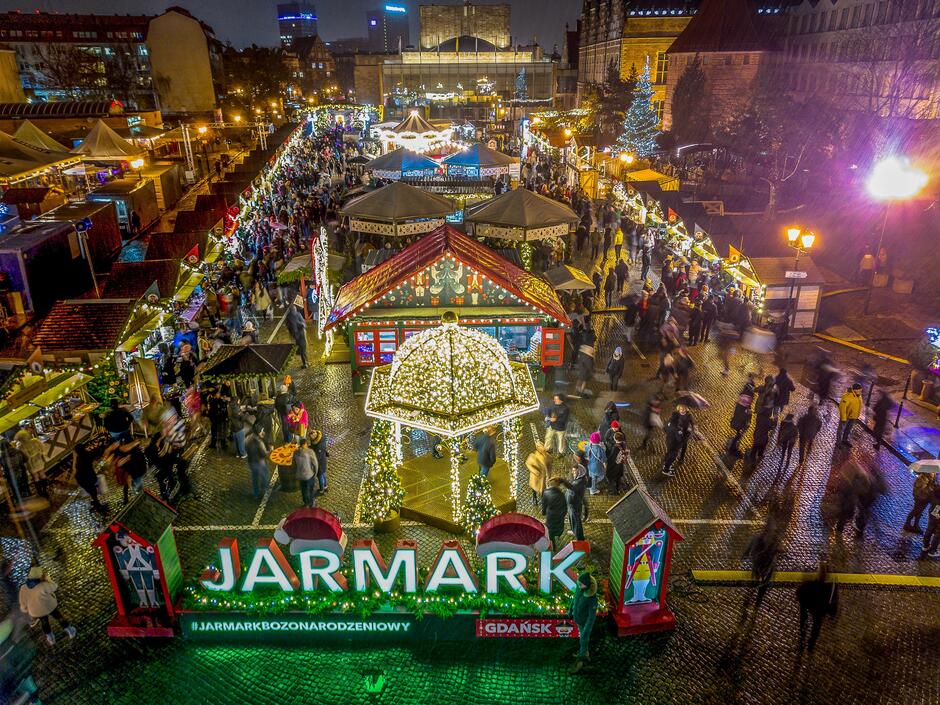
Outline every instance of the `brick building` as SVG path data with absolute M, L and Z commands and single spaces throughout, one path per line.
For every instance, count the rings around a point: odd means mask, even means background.
M 510 4 L 476 5 L 466 2 L 459 5 L 421 5 L 419 9 L 420 31 L 420 48 L 426 50 L 433 48 L 450 39 L 463 36 L 474 37 L 493 45 L 501 50 L 511 47 L 510 20 Z
M 663 130 L 669 130 L 672 124 L 671 103 L 677 81 L 686 67 L 698 56 L 705 76 L 711 114 L 714 121 L 720 121 L 742 107 L 760 68 L 770 63 L 775 45 L 771 36 L 773 28 L 759 19 L 762 15 L 746 0 L 703 0 L 698 11 L 667 51 L 670 69 L 666 78 L 665 103 L 663 107 Z
M 628 76 L 633 65 L 640 71 L 648 56 L 654 83 L 655 100 L 661 105 L 664 99 L 668 62 L 666 51 L 674 40 L 685 28 L 699 4 L 698 0 L 584 0 L 580 25 L 578 88 L 580 96 L 589 83 L 599 83 L 605 80 L 608 66 L 613 65 L 624 78 Z

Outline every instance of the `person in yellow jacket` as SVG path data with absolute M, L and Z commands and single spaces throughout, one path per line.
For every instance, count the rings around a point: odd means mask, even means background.
M 621 253 L 624 242 L 624 234 L 621 228 L 619 226 L 614 233 L 612 242 L 615 250 L 615 263 L 620 260 Z
M 849 438 L 852 429 L 854 425 L 858 420 L 860 416 L 863 403 L 862 398 L 862 385 L 856 382 L 852 387 L 846 390 L 841 399 L 839 405 L 840 421 L 839 428 L 837 432 L 837 438 L 842 445 L 850 447 Z

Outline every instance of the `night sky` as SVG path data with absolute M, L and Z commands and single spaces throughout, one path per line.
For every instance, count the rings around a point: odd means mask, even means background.
M 177 5 L 185 8 L 212 26 L 220 39 L 239 47 L 254 43 L 261 45 L 275 45 L 279 43 L 276 18 L 276 0 L 143 0 L 0 0 L 0 11 L 19 10 L 25 12 L 40 11 L 67 13 L 103 13 L 157 14 L 169 6 Z M 581 6 L 581 0 L 508 0 L 512 7 L 512 33 L 514 43 L 528 41 L 534 34 L 547 51 L 556 43 L 561 49 L 565 22 L 574 28 Z M 319 33 L 326 40 L 366 35 L 366 11 L 382 6 L 386 0 L 313 0 L 317 10 Z M 420 0 L 396 0 L 395 4 L 408 6 L 411 16 L 412 43 L 416 43 L 418 32 L 417 10 Z M 460 4 L 464 0 L 434 0 L 434 4 Z M 490 4 L 483 0 L 476 4 Z

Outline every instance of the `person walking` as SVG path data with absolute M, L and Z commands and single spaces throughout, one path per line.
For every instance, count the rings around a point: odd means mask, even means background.
M 471 443 L 472 448 L 476 451 L 476 456 L 480 476 L 487 477 L 496 460 L 496 447 L 493 438 L 496 432 L 496 428 L 492 426 L 485 429 L 474 437 Z
M 567 501 L 561 488 L 563 480 L 557 477 L 549 478 L 548 486 L 540 498 L 540 508 L 552 546 L 555 551 L 560 549 L 559 539 L 565 530 L 565 519 L 567 515 Z
M 629 291 L 629 267 L 626 261 L 618 258 L 618 261 L 613 270 L 617 276 L 617 293 L 621 296 L 625 294 Z
M 538 503 L 539 498 L 547 487 L 548 482 L 550 457 L 544 445 L 540 442 L 536 442 L 534 451 L 527 456 L 525 464 L 529 474 L 529 486 L 532 492 L 532 498 L 534 503 Z
M 299 443 L 299 440 L 307 437 L 309 418 L 308 412 L 302 402 L 296 401 L 291 404 L 291 409 L 288 415 L 288 422 L 292 436 L 292 442 Z
M 122 406 L 117 398 L 112 398 L 110 404 L 110 409 L 105 415 L 103 419 L 103 425 L 110 435 L 113 441 L 129 442 L 132 436 L 131 429 L 133 422 L 133 418 L 129 412 Z
M 627 448 L 625 436 L 619 429 L 613 429 L 613 443 L 608 452 L 606 475 L 608 486 L 608 493 L 618 495 L 621 491 L 621 486 L 624 482 L 625 465 L 629 457 L 629 449 Z
M 790 397 L 795 388 L 795 384 L 785 368 L 780 368 L 775 378 L 774 385 L 776 389 L 776 396 L 774 402 L 773 415 L 777 416 L 789 405 Z
M 247 462 L 250 474 L 253 495 L 256 500 L 260 500 L 266 491 L 270 481 L 268 461 L 269 449 L 265 441 L 265 431 L 252 425 L 252 429 L 248 432 L 245 444 Z
M 662 474 L 668 477 L 674 476 L 673 465 L 677 459 L 681 463 L 684 459 L 688 442 L 694 430 L 694 422 L 688 407 L 683 404 L 678 404 L 666 425 L 665 429 L 667 448 L 663 461 Z
M 702 332 L 702 309 L 701 302 L 695 301 L 692 305 L 689 315 L 688 330 L 688 341 L 690 346 L 694 346 L 700 341 Z
M 914 482 L 912 490 L 913 498 L 913 507 L 906 518 L 903 529 L 905 531 L 918 534 L 922 532 L 919 523 L 921 516 L 930 503 L 933 495 L 938 490 L 937 475 L 930 473 L 922 473 L 917 476 Z
M 300 488 L 302 501 L 302 506 L 310 508 L 315 506 L 318 463 L 315 453 L 310 449 L 306 438 L 301 438 L 298 442 L 298 448 L 294 453 L 292 462 Z
M 762 407 L 758 409 L 754 429 L 752 445 L 748 452 L 747 457 L 752 466 L 756 466 L 761 461 L 765 454 L 769 441 L 770 434 L 774 427 L 774 418 L 772 415 L 772 407 Z
M 247 432 L 247 421 L 244 409 L 239 399 L 236 397 L 229 402 L 227 410 L 229 427 L 231 431 L 234 447 L 235 456 L 242 459 L 247 458 L 247 454 L 245 445 Z
M 39 621 L 47 641 L 51 646 L 57 641 L 50 622 L 50 617 L 56 619 L 70 639 L 74 639 L 77 630 L 60 611 L 56 594 L 59 585 L 49 579 L 42 567 L 34 566 L 29 571 L 26 582 L 21 586 L 18 597 L 20 610 L 33 619 Z
M 302 364 L 302 368 L 306 369 L 308 365 L 306 331 L 307 325 L 303 311 L 303 299 L 298 295 L 289 309 L 285 319 L 286 325 L 297 347 L 297 351 L 301 358 Z
M 326 492 L 328 488 L 328 479 L 327 466 L 329 455 L 326 436 L 320 431 L 315 429 L 309 432 L 309 444 L 316 456 L 317 462 L 317 468 L 318 494 L 322 494 Z
M 751 406 L 753 402 L 755 389 L 753 373 L 748 373 L 748 379 L 739 393 L 739 397 L 734 409 L 730 424 L 731 429 L 735 431 L 735 434 L 726 447 L 728 453 L 735 456 L 740 456 L 739 444 L 750 425 L 752 417 Z
M 796 590 L 796 596 L 800 610 L 799 651 L 801 652 L 808 646 L 809 652 L 813 651 L 821 631 L 823 620 L 827 615 L 834 618 L 837 614 L 838 608 L 838 588 L 835 582 L 829 578 L 827 565 L 822 563 L 816 576 L 798 586 Z M 808 620 L 812 621 L 808 643 L 806 643 L 806 628 Z
M 849 439 L 853 426 L 859 419 L 863 405 L 861 393 L 862 385 L 858 383 L 854 383 L 843 395 L 839 403 L 839 409 L 840 421 L 837 433 L 838 443 L 847 447 L 851 447 Z
M 888 424 L 888 416 L 893 404 L 888 394 L 882 391 L 879 396 L 873 408 L 873 426 L 872 431 L 875 438 L 874 445 L 875 450 L 878 450 L 884 441 L 884 437 Z
M 571 471 L 572 477 L 568 484 L 565 494 L 567 505 L 568 519 L 570 528 L 576 540 L 583 541 L 584 537 L 583 523 L 587 520 L 588 506 L 586 498 L 587 482 L 587 469 L 575 458 Z
M 282 436 L 285 443 L 290 443 L 292 436 L 288 418 L 291 408 L 292 399 L 289 388 L 286 384 L 281 384 L 274 400 L 274 407 L 280 421 Z
M 93 510 L 100 512 L 104 512 L 106 508 L 100 501 L 98 494 L 99 490 L 98 477 L 94 467 L 94 462 L 90 451 L 86 445 L 80 444 L 73 449 L 72 464 L 72 469 L 75 480 L 79 487 L 85 491 L 90 497 Z
M 579 647 L 576 664 L 572 669 L 573 672 L 579 672 L 590 658 L 589 646 L 591 633 L 596 619 L 598 604 L 598 587 L 595 578 L 585 571 L 579 576 L 569 613 L 579 630 Z
M 700 340 L 703 344 L 709 342 L 709 338 L 711 329 L 718 316 L 718 310 L 715 302 L 713 296 L 705 296 L 701 304 L 702 322 L 702 328 Z
M 559 393 L 553 396 L 553 404 L 548 410 L 545 417 L 546 428 L 544 442 L 544 446 L 549 454 L 556 452 L 560 455 L 564 455 L 566 451 L 566 445 L 565 440 L 567 427 L 570 415 L 570 409 L 567 405 L 563 394 Z
M 208 411 L 207 411 L 210 422 L 211 436 L 209 447 L 214 449 L 218 446 L 221 450 L 227 449 L 228 427 L 228 398 L 223 393 L 222 389 L 217 387 L 209 395 L 207 402 Z
M 588 491 L 592 496 L 599 493 L 598 485 L 604 479 L 605 473 L 606 455 L 605 448 L 600 433 L 595 431 L 590 436 L 589 442 L 585 450 L 588 465 L 587 467 L 590 478 L 590 487 Z
M 609 309 L 612 306 L 613 296 L 618 287 L 617 276 L 613 268 L 608 273 L 604 281 L 604 293 L 605 307 Z
M 919 559 L 924 559 L 928 557 L 940 557 L 940 487 L 934 486 L 929 497 L 928 522 L 923 538 L 922 550 Z
M 618 226 L 613 234 L 613 242 L 615 257 L 615 262 L 621 261 L 621 253 L 624 242 L 624 234 L 622 228 Z
M 822 421 L 818 413 L 818 409 L 815 404 L 811 404 L 797 422 L 797 427 L 799 435 L 799 447 L 798 464 L 802 465 L 804 461 L 812 451 L 813 444 L 816 437 L 821 429 Z
M 777 471 L 777 478 L 781 475 L 782 471 L 789 469 L 793 449 L 799 435 L 798 427 L 794 419 L 794 413 L 787 413 L 779 427 L 777 437 L 777 446 L 780 451 L 780 456 Z
M 606 371 L 610 381 L 609 391 L 618 391 L 619 381 L 624 369 L 625 362 L 622 348 L 618 346 L 614 350 L 607 364 Z
M 646 450 L 654 428 L 663 429 L 663 424 L 661 416 L 663 402 L 665 398 L 661 393 L 655 392 L 647 401 L 642 417 L 645 433 L 639 448 Z

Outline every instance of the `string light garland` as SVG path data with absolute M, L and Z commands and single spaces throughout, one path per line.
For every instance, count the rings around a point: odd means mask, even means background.
M 462 513 L 460 483 L 461 447 L 459 438 L 453 437 L 447 440 L 449 455 L 450 474 L 451 484 L 451 498 L 453 518 L 455 522 L 462 523 Z
M 522 424 L 520 418 L 514 418 L 503 422 L 503 431 L 504 439 L 503 446 L 505 459 L 509 470 L 509 482 L 510 496 L 514 501 L 517 496 L 518 474 L 519 464 L 518 460 L 519 452 L 519 444 Z
M 397 469 L 397 461 L 393 441 L 394 428 L 391 422 L 379 420 L 374 423 L 365 460 L 368 474 L 364 489 L 360 511 L 361 520 L 370 523 L 383 521 L 400 510 L 405 494 Z

